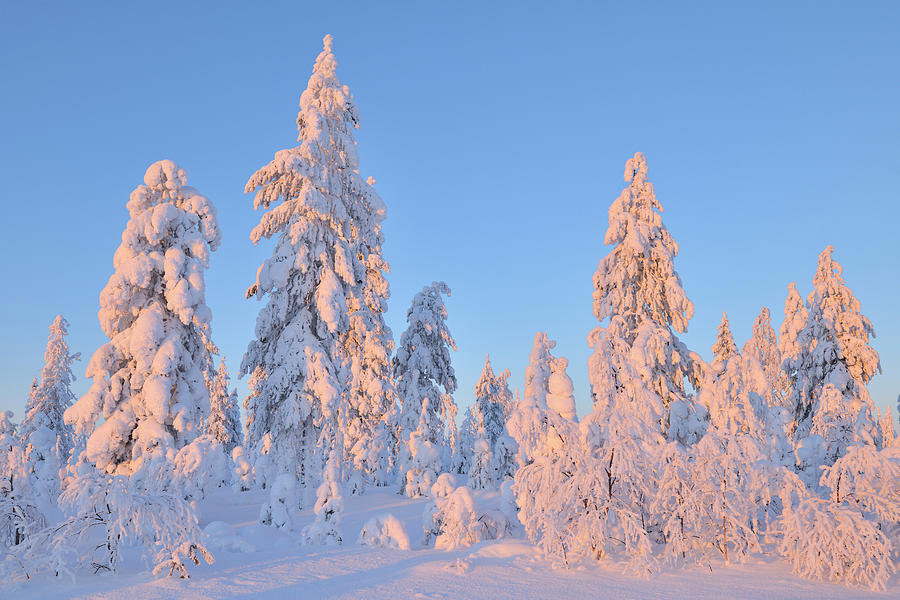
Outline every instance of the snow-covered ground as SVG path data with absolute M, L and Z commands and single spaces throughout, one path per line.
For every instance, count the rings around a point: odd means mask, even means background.
M 791 574 L 788 564 L 775 560 L 756 560 L 740 565 L 666 569 L 644 578 L 624 574 L 615 564 L 606 563 L 573 569 L 558 568 L 537 556 L 527 540 L 511 539 L 483 542 L 466 549 L 448 552 L 421 547 L 423 500 L 411 500 L 389 491 L 371 490 L 361 497 L 347 497 L 341 528 L 344 543 L 340 546 L 299 546 L 299 529 L 313 521 L 312 511 L 303 511 L 292 534 L 256 523 L 263 492 L 217 493 L 200 505 L 201 526 L 217 534 L 209 542 L 216 563 L 194 567 L 190 580 L 153 576 L 142 567 L 138 556 L 128 556 L 117 575 L 81 573 L 74 584 L 67 578 L 36 580 L 14 590 L 0 586 L 0 598 L 54 600 L 65 598 L 124 599 L 128 600 L 250 598 L 363 598 L 367 599 L 440 598 L 444 599 L 561 598 L 761 598 L 770 599 L 883 598 L 900 597 L 900 583 L 896 580 L 882 593 L 805 580 Z M 409 551 L 360 546 L 356 540 L 365 521 L 388 512 L 403 522 L 413 546 Z

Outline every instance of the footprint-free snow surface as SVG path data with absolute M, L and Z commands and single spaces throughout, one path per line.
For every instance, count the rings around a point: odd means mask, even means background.
M 118 574 L 79 573 L 74 583 L 67 577 L 33 580 L 14 590 L 0 588 L 0 598 L 55 600 L 65 598 L 84 598 L 126 600 L 257 598 L 279 599 L 360 598 L 365 600 L 419 598 L 441 599 L 636 598 L 747 598 L 758 599 L 900 598 L 900 582 L 895 578 L 886 592 L 877 593 L 823 582 L 809 581 L 793 575 L 785 561 L 755 559 L 740 565 L 715 564 L 677 569 L 668 568 L 643 578 L 624 574 L 621 566 L 609 562 L 578 568 L 560 568 L 539 557 L 527 540 L 511 538 L 481 543 L 465 549 L 447 552 L 421 546 L 424 500 L 411 500 L 386 490 L 370 490 L 362 497 L 346 497 L 346 507 L 341 525 L 342 546 L 301 546 L 299 530 L 314 519 L 311 510 L 300 513 L 292 533 L 259 524 L 257 520 L 263 492 L 217 493 L 199 505 L 201 525 L 209 535 L 208 546 L 215 556 L 215 564 L 192 567 L 190 580 L 153 576 L 143 567 L 138 554 L 126 555 Z M 403 522 L 413 547 L 409 550 L 366 547 L 356 543 L 364 522 L 389 512 Z

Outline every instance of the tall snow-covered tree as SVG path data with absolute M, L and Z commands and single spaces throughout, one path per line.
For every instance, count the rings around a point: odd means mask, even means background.
M 838 429 L 852 429 L 851 437 L 861 442 L 876 443 L 880 438 L 873 405 L 866 387 L 871 378 L 881 370 L 878 355 L 868 340 L 875 335 L 870 321 L 860 312 L 860 304 L 843 280 L 841 266 L 832 258 L 833 246 L 828 246 L 819 256 L 817 268 L 813 281 L 813 290 L 807 298 L 808 312 L 807 323 L 797 336 L 797 352 L 787 352 L 784 365 L 793 385 L 788 403 L 796 423 L 798 440 L 807 437 L 815 427 L 817 413 L 822 413 L 819 425 L 831 431 Z M 843 447 L 834 447 L 827 452 L 826 466 L 843 454 Z M 843 425 L 834 424 L 826 426 L 825 422 L 837 418 Z M 826 446 L 838 440 L 825 437 Z
M 723 310 L 722 319 L 718 328 L 716 342 L 712 345 L 713 361 L 713 365 L 719 365 L 722 369 L 727 360 L 738 353 L 726 314 Z
M 526 379 L 524 395 L 510 415 L 508 429 L 518 444 L 520 466 L 528 464 L 533 460 L 534 453 L 543 446 L 547 427 L 548 395 L 553 362 L 557 359 L 549 353 L 556 345 L 555 340 L 550 340 L 545 332 L 536 332 L 526 372 Z
M 669 438 L 688 442 L 697 437 L 696 418 L 692 400 L 685 388 L 686 379 L 697 386 L 696 358 L 676 336 L 675 332 L 685 332 L 694 307 L 686 295 L 673 265 L 679 247 L 661 220 L 662 206 L 656 198 L 652 183 L 647 180 L 647 163 L 643 154 L 639 152 L 626 162 L 625 179 L 629 184 L 610 207 L 605 243 L 615 247 L 600 261 L 594 276 L 594 314 L 601 323 L 608 319 L 607 327 L 598 326 L 588 337 L 594 351 L 589 361 L 589 372 L 596 413 L 608 412 L 612 405 L 624 402 L 623 408 L 656 422 L 658 431 Z M 602 426 L 603 419 L 593 420 Z
M 76 426 L 76 433 L 91 433 L 86 445 L 86 457 L 104 472 L 129 475 L 149 458 L 165 456 L 168 450 L 178 450 L 200 435 L 209 406 L 209 393 L 206 382 L 215 348 L 210 339 L 211 312 L 205 302 L 204 270 L 209 266 L 210 253 L 218 247 L 221 237 L 213 203 L 187 184 L 187 172 L 168 159 L 151 164 L 144 177 L 144 183 L 134 190 L 127 205 L 130 217 L 114 257 L 115 271 L 100 295 L 99 323 L 110 341 L 99 348 L 89 363 L 86 375 L 94 381 L 89 391 L 65 412 L 65 422 Z M 93 429 L 101 414 L 105 422 Z
M 220 362 L 215 376 L 211 383 L 210 404 L 210 411 L 206 426 L 206 433 L 222 445 L 227 455 L 231 456 L 233 451 L 236 446 L 242 445 L 242 435 L 239 409 L 236 390 L 228 390 L 229 378 L 224 358 Z
M 492 450 L 498 439 L 506 432 L 506 421 L 512 409 L 512 395 L 508 386 L 509 371 L 506 370 L 498 375 L 494 375 L 489 356 L 487 356 L 484 363 L 482 372 L 475 388 L 474 412 L 478 427 L 479 436 L 487 439 Z
M 26 443 L 40 427 L 38 421 L 39 417 L 52 434 L 52 448 L 43 449 L 54 453 L 57 463 L 64 465 L 68 460 L 74 444 L 72 428 L 64 422 L 63 413 L 73 404 L 75 397 L 71 390 L 71 383 L 75 379 L 71 367 L 73 362 L 80 359 L 80 353 L 70 354 L 66 339 L 69 323 L 59 314 L 50 325 L 50 333 L 44 356 L 44 363 L 39 384 L 34 387 L 30 395 L 26 414 L 20 427 L 20 435 Z
M 412 434 L 418 431 L 421 439 L 438 448 L 445 448 L 455 441 L 455 422 L 446 418 L 455 416 L 457 408 L 451 395 L 456 391 L 457 383 L 451 361 L 450 350 L 456 350 L 456 345 L 447 326 L 447 312 L 442 295 L 450 296 L 450 288 L 443 282 L 434 282 L 415 295 L 407 314 L 408 327 L 402 335 L 393 361 L 394 377 L 400 401 L 400 409 L 396 418 L 395 428 L 398 447 L 397 455 L 401 481 L 406 482 L 406 464 L 411 457 L 410 442 Z
M 513 475 L 515 467 L 515 457 L 518 449 L 507 429 L 507 422 L 513 409 L 513 399 L 508 384 L 510 373 L 506 370 L 498 375 L 494 375 L 489 356 L 485 360 L 481 375 L 475 387 L 475 401 L 472 408 L 474 424 L 472 451 L 473 459 L 469 467 L 470 486 L 474 481 L 491 485 L 502 482 L 507 477 Z M 485 469 L 489 469 L 492 473 L 484 473 Z
M 778 348 L 783 360 L 795 358 L 799 352 L 798 337 L 801 331 L 806 327 L 808 319 L 808 311 L 796 287 L 796 282 L 790 282 L 784 308 L 784 318 L 779 331 Z
M 773 401 L 779 405 L 783 404 L 787 386 L 787 382 L 782 370 L 782 359 L 775 333 L 771 323 L 770 313 L 768 307 L 763 307 L 754 322 L 751 336 L 742 348 L 742 354 L 753 357 L 760 365 L 773 392 Z
M 385 206 L 374 189 L 359 173 L 356 141 L 352 131 L 359 126 L 359 114 L 349 89 L 339 82 L 329 34 L 300 100 L 298 146 L 277 152 L 273 160 L 250 177 L 244 191 L 254 194 L 254 208 L 266 211 L 251 234 L 251 241 L 276 238 L 273 255 L 262 264 L 246 296 L 269 299 L 256 320 L 256 339 L 251 341 L 241 364 L 240 375 L 253 374 L 251 396 L 247 403 L 247 444 L 250 456 L 259 456 L 264 435 L 270 434 L 274 470 L 298 475 L 305 485 L 317 486 L 326 457 L 334 450 L 372 477 L 379 467 L 367 448 L 383 446 L 375 439 L 387 431 L 385 420 L 395 401 L 390 375 L 391 333 L 382 320 L 389 292 L 384 273 L 389 269 L 381 254 L 381 222 L 385 216 Z

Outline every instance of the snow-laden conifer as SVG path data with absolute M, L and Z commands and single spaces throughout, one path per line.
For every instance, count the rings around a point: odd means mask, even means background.
M 507 369 L 498 375 L 494 374 L 488 355 L 485 361 L 481 375 L 475 387 L 475 401 L 472 407 L 472 413 L 474 420 L 472 459 L 469 466 L 469 485 L 477 489 L 494 486 L 513 474 L 515 467 L 513 459 L 517 451 L 516 443 L 510 436 L 507 429 L 507 422 L 513 409 L 513 399 L 508 384 L 510 374 Z
M 550 352 L 556 345 L 555 341 L 549 339 L 545 332 L 536 332 L 526 371 L 526 379 L 524 395 L 511 413 L 508 425 L 509 432 L 518 444 L 519 452 L 518 457 L 520 465 L 528 464 L 532 461 L 534 452 L 543 444 L 547 426 L 548 399 L 550 380 L 555 359 Z
M 115 271 L 100 295 L 99 323 L 110 341 L 99 348 L 89 363 L 86 376 L 94 380 L 89 392 L 65 412 L 65 422 L 76 425 L 76 433 L 91 433 L 86 445 L 87 457 L 105 472 L 131 474 L 146 460 L 181 448 L 202 433 L 202 422 L 208 411 L 209 393 L 205 380 L 211 369 L 211 354 L 215 349 L 210 340 L 211 312 L 205 302 L 204 270 L 209 266 L 210 253 L 218 247 L 221 237 L 213 203 L 187 184 L 187 173 L 170 160 L 163 160 L 148 167 L 142 184 L 133 191 L 127 206 L 130 217 L 114 259 Z M 102 415 L 103 423 L 92 429 Z
M 214 438 L 223 448 L 227 455 L 231 456 L 235 447 L 242 445 L 243 437 L 236 391 L 228 389 L 229 378 L 223 357 L 220 363 L 215 376 L 211 383 L 210 404 L 210 411 L 206 426 L 206 433 Z
M 263 263 L 246 295 L 269 299 L 256 320 L 256 339 L 251 342 L 241 364 L 240 375 L 252 374 L 251 395 L 247 402 L 247 445 L 251 456 L 259 456 L 264 435 L 271 435 L 272 469 L 297 474 L 305 484 L 317 486 L 325 459 L 333 449 L 373 479 L 378 468 L 367 449 L 380 445 L 375 438 L 386 435 L 385 419 L 394 403 L 389 367 L 391 335 L 382 318 L 389 291 L 383 274 L 389 269 L 381 254 L 381 224 L 386 210 L 374 188 L 360 176 L 354 131 L 359 125 L 359 114 L 348 88 L 338 81 L 331 36 L 326 36 L 307 86 L 300 99 L 298 146 L 277 152 L 273 160 L 250 177 L 244 191 L 254 193 L 254 208 L 265 211 L 250 237 L 254 243 L 273 237 L 276 241 L 272 256 Z M 325 434 L 342 439 L 319 439 Z
M 763 307 L 754 322 L 751 336 L 743 346 L 741 354 L 755 359 L 762 368 L 767 381 L 773 392 L 773 401 L 779 405 L 783 405 L 788 383 L 782 371 L 782 359 L 775 332 L 771 324 L 770 313 L 768 307 Z
M 59 493 L 60 468 L 65 466 L 70 457 L 74 444 L 72 428 L 64 422 L 64 413 L 76 399 L 70 387 L 74 377 L 71 368 L 73 362 L 80 359 L 80 353 L 70 354 L 66 338 L 69 324 L 61 315 L 57 315 L 51 324 L 40 381 L 31 391 L 25 416 L 19 430 L 20 435 L 26 448 L 26 458 L 31 464 L 35 477 L 41 481 L 35 484 L 45 489 L 47 495 L 53 498 Z
M 808 311 L 796 287 L 796 282 L 791 282 L 788 287 L 788 294 L 785 301 L 784 316 L 779 332 L 778 348 L 783 361 L 795 358 L 799 352 L 798 337 L 801 331 L 806 327 L 808 319 Z
M 694 414 L 693 403 L 685 389 L 685 380 L 698 384 L 694 357 L 674 333 L 685 332 L 694 307 L 686 296 L 674 266 L 678 245 L 663 224 L 660 213 L 662 208 L 647 177 L 647 163 L 641 152 L 626 162 L 625 179 L 629 184 L 609 208 L 609 223 L 604 242 L 615 247 L 599 263 L 594 276 L 594 314 L 601 323 L 609 319 L 606 327 L 599 326 L 588 337 L 594 351 L 589 361 L 589 373 L 596 412 L 607 412 L 618 396 L 624 395 L 622 409 L 651 420 L 663 435 L 686 442 L 696 438 L 698 420 Z M 624 379 L 636 376 L 637 382 Z
M 411 455 L 410 440 L 414 432 L 419 432 L 421 439 L 438 450 L 443 459 L 445 449 L 456 443 L 454 418 L 457 410 L 452 394 L 456 391 L 457 383 L 450 356 L 450 350 L 456 350 L 456 345 L 447 326 L 447 312 L 442 295 L 450 296 L 450 288 L 443 282 L 434 282 L 415 295 L 407 314 L 407 328 L 401 336 L 393 362 L 393 372 L 400 404 L 395 426 L 398 448 L 397 452 L 398 470 L 402 481 L 406 483 L 406 473 Z
M 323 476 L 323 481 L 317 489 L 317 499 L 314 506 L 315 520 L 302 531 L 303 538 L 306 544 L 339 545 L 343 541 L 338 529 L 344 507 L 343 495 L 341 489 L 341 478 L 335 452 L 327 461 Z
M 866 386 L 873 376 L 880 371 L 879 356 L 868 340 L 875 335 L 871 323 L 860 311 L 860 303 L 844 283 L 841 266 L 832 258 L 833 247 L 829 246 L 820 254 L 811 292 L 807 298 L 808 312 L 807 323 L 797 336 L 795 353 L 788 352 L 784 365 L 793 385 L 788 403 L 793 413 L 797 438 L 801 440 L 810 436 L 822 435 L 824 454 L 812 459 L 807 454 L 805 461 L 813 474 L 819 466 L 832 464 L 850 443 L 881 443 L 873 405 Z M 808 446 L 816 443 L 814 438 L 803 442 Z
M 712 347 L 713 361 L 712 365 L 715 370 L 722 368 L 727 360 L 738 353 L 726 314 L 723 310 L 722 319 L 718 327 L 716 340 Z

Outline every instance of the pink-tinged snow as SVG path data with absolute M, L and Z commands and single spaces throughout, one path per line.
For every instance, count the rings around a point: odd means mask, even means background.
M 37 580 L 14 590 L 0 588 L 0 597 L 48 600 L 79 598 L 129 600 L 251 598 L 356 598 L 397 600 L 407 598 L 459 599 L 544 598 L 734 598 L 773 599 L 900 598 L 900 582 L 895 578 L 886 592 L 880 593 L 801 579 L 791 574 L 787 563 L 775 560 L 756 560 L 740 565 L 667 569 L 646 579 L 625 575 L 613 563 L 563 570 L 538 557 L 526 539 L 508 539 L 480 543 L 462 550 L 444 551 L 421 547 L 423 499 L 409 499 L 389 491 L 371 490 L 362 497 L 346 497 L 346 508 L 340 527 L 344 542 L 342 546 L 298 546 L 299 531 L 313 520 L 312 510 L 302 511 L 292 534 L 256 523 L 263 492 L 218 493 L 201 504 L 201 526 L 215 534 L 209 545 L 217 560 L 214 565 L 193 567 L 190 580 L 152 576 L 141 567 L 135 555 L 125 562 L 119 575 L 80 573 L 75 584 L 66 578 Z M 390 513 L 403 524 L 412 544 L 412 550 L 362 546 L 356 541 L 365 522 Z

